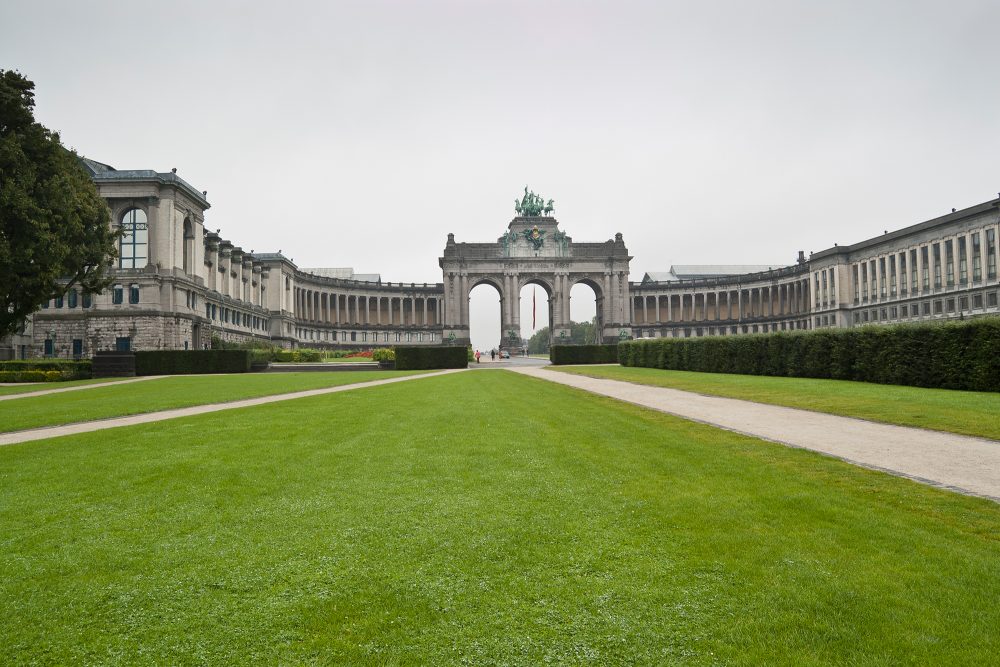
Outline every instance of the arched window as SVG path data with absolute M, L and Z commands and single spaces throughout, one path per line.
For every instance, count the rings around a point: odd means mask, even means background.
M 194 243 L 194 239 L 193 226 L 189 218 L 185 218 L 183 225 L 183 250 L 182 266 L 185 273 L 191 274 L 193 265 Z
M 148 234 L 148 225 L 146 213 L 142 209 L 134 208 L 129 210 L 122 216 L 121 225 L 123 234 L 120 240 L 119 255 L 119 268 L 127 269 L 144 268 L 147 262 Z

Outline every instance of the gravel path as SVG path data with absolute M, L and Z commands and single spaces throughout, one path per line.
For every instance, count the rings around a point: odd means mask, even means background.
M 155 422 L 163 420 L 267 404 L 282 401 L 321 395 L 442 375 L 463 371 L 466 369 L 457 369 L 385 379 L 289 393 L 266 396 L 222 403 L 208 404 L 141 414 L 49 427 L 0 434 L 0 446 L 7 445 L 67 435 L 90 432 L 110 428 Z
M 1000 442 L 922 429 L 890 425 L 816 412 L 605 379 L 592 378 L 538 368 L 510 368 L 514 372 L 562 384 L 726 429 L 791 446 L 818 451 L 850 462 L 959 492 L 981 496 L 1000 501 Z

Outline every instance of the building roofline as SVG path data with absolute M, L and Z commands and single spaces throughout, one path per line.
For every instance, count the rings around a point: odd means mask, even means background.
M 887 242 L 896 240 L 905 236 L 950 223 L 977 216 L 1000 207 L 1000 198 L 998 198 L 922 222 L 861 241 L 852 245 L 836 246 L 811 254 L 809 260 L 821 259 L 837 255 L 852 253 Z

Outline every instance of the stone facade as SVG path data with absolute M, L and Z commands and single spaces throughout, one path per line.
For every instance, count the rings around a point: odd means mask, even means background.
M 213 338 L 228 342 L 260 341 L 285 347 L 373 347 L 400 344 L 469 344 L 469 294 L 479 284 L 491 284 L 500 293 L 502 345 L 520 343 L 519 293 L 526 284 L 540 285 L 548 295 L 550 332 L 554 343 L 569 332 L 569 292 L 576 283 L 587 283 L 596 293 L 598 329 L 606 343 L 629 337 L 732 335 L 899 322 L 953 319 L 1000 313 L 997 269 L 1000 238 L 1000 200 L 994 200 L 847 246 L 835 246 L 786 266 L 701 267 L 646 274 L 641 282 L 629 282 L 631 258 L 620 233 L 603 243 L 575 243 L 551 216 L 515 217 L 494 243 L 458 243 L 450 233 L 439 261 L 443 280 L 435 284 L 382 282 L 378 274 L 355 274 L 349 269 L 301 269 L 280 253 L 250 253 L 205 227 L 208 199 L 174 172 L 123 171 L 89 160 L 83 161 L 113 214 L 109 224 L 126 229 L 112 286 L 100 294 L 83 294 L 74 289 L 46 304 L 0 345 L 0 357 L 87 357 L 103 349 L 196 349 L 210 346 Z
M 457 243 L 451 233 L 439 262 L 444 274 L 444 336 L 457 344 L 470 344 L 469 294 L 479 284 L 490 284 L 499 291 L 501 307 L 501 346 L 521 346 L 519 302 L 520 288 L 530 284 L 541 286 L 548 294 L 550 335 L 553 343 L 570 334 L 570 291 L 576 283 L 586 283 L 596 293 L 598 329 L 605 341 L 615 341 L 631 332 L 631 310 L 628 304 L 629 255 L 621 234 L 603 243 L 576 243 L 560 229 L 555 217 L 516 217 L 509 223 L 507 231 L 495 243 Z
M 726 335 L 778 331 L 956 319 L 1000 314 L 997 266 L 1000 237 L 1000 200 L 996 199 L 847 246 L 837 246 L 803 257 L 795 265 L 747 274 L 706 277 L 690 280 L 648 280 L 630 285 L 635 337 Z

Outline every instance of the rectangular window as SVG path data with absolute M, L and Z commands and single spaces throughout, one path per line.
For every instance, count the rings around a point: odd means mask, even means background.
M 873 259 L 870 263 L 871 294 L 872 300 L 875 300 L 877 296 L 878 284 L 879 282 L 877 272 L 877 261 Z
M 867 310 L 862 313 L 864 322 L 868 322 L 869 320 L 869 313 Z
M 942 270 L 941 261 L 941 250 L 939 242 L 933 245 L 934 282 L 934 288 L 937 289 L 942 286 L 941 275 Z
M 112 304 L 123 304 L 123 285 L 115 285 L 112 290 Z
M 82 296 L 82 308 L 86 309 L 92 307 L 92 296 L 89 292 L 84 292 Z
M 945 277 L 946 285 L 950 287 L 954 285 L 954 250 L 952 240 L 945 240 L 945 259 L 946 263 L 945 270 Z
M 903 304 L 900 308 L 900 313 L 902 318 L 907 318 L 908 316 L 908 306 Z
M 72 353 L 74 358 L 80 358 L 83 354 L 83 343 L 82 339 L 72 339 Z
M 55 298 L 54 303 L 55 301 L 54 307 L 58 309 L 62 308 L 64 304 L 64 300 L 62 296 L 59 296 Z
M 964 235 L 957 238 L 959 254 L 959 285 L 965 285 L 968 283 L 968 265 L 967 248 Z
M 997 275 L 997 260 L 996 237 L 995 229 L 990 228 L 986 232 L 987 241 L 986 245 L 987 259 L 987 275 L 988 279 L 994 279 Z
M 928 290 L 930 286 L 929 277 L 929 257 L 928 246 L 921 247 L 922 273 L 922 287 L 924 291 Z
M 914 293 L 916 293 L 918 289 L 918 271 L 917 252 L 915 249 L 909 251 L 910 259 L 909 258 L 910 270 L 910 286 Z
M 987 295 L 987 307 L 996 307 L 998 304 L 998 296 L 997 292 L 988 292 Z
M 982 294 L 974 294 L 973 297 L 973 309 L 982 309 L 983 305 L 983 301 Z
M 967 296 L 959 297 L 959 311 L 965 311 L 969 309 L 969 301 Z
M 869 292 L 868 279 L 868 266 L 867 261 L 861 265 L 862 287 L 862 300 L 867 301 Z
M 44 342 L 44 356 L 49 357 L 54 356 L 54 341 L 51 339 L 46 339 Z
M 891 297 L 896 295 L 897 282 L 896 267 L 896 259 L 895 255 L 889 256 L 889 272 L 890 276 L 889 281 L 889 291 Z
M 905 251 L 898 256 L 899 268 L 900 288 L 900 292 L 903 296 L 907 294 L 907 257 Z
M 884 322 L 887 318 L 887 309 L 883 308 L 880 311 L 880 319 Z
M 940 300 L 935 300 L 933 303 L 933 308 L 934 314 L 941 314 L 943 311 L 943 302 Z
M 138 284 L 131 284 L 129 292 L 129 304 L 138 304 L 140 295 L 139 288 Z
M 880 291 L 879 293 L 881 298 L 886 298 L 886 261 L 884 257 L 879 259 L 879 277 Z
M 946 300 L 946 306 L 947 312 L 954 312 L 955 310 L 955 300 L 954 298 L 950 298 Z
M 889 308 L 889 314 L 891 319 L 898 319 L 898 311 L 897 307 L 894 306 Z
M 981 234 L 977 232 L 971 235 L 972 245 L 973 282 L 979 282 L 982 278 L 981 243 Z
M 921 310 L 923 315 L 925 316 L 930 315 L 931 311 L 930 302 L 923 302 L 921 305 Z
M 131 351 L 131 337 L 116 337 L 116 345 L 115 350 L 121 352 L 127 352 Z
M 67 295 L 67 299 L 68 307 L 72 309 L 77 307 L 78 303 L 78 293 L 76 289 L 71 289 Z
M 859 267 L 855 265 L 852 270 L 853 274 L 854 290 L 854 302 L 855 304 L 859 303 L 860 297 L 859 272 Z
M 827 275 L 826 271 L 823 271 L 822 276 L 822 303 L 825 305 L 828 299 L 828 292 Z

